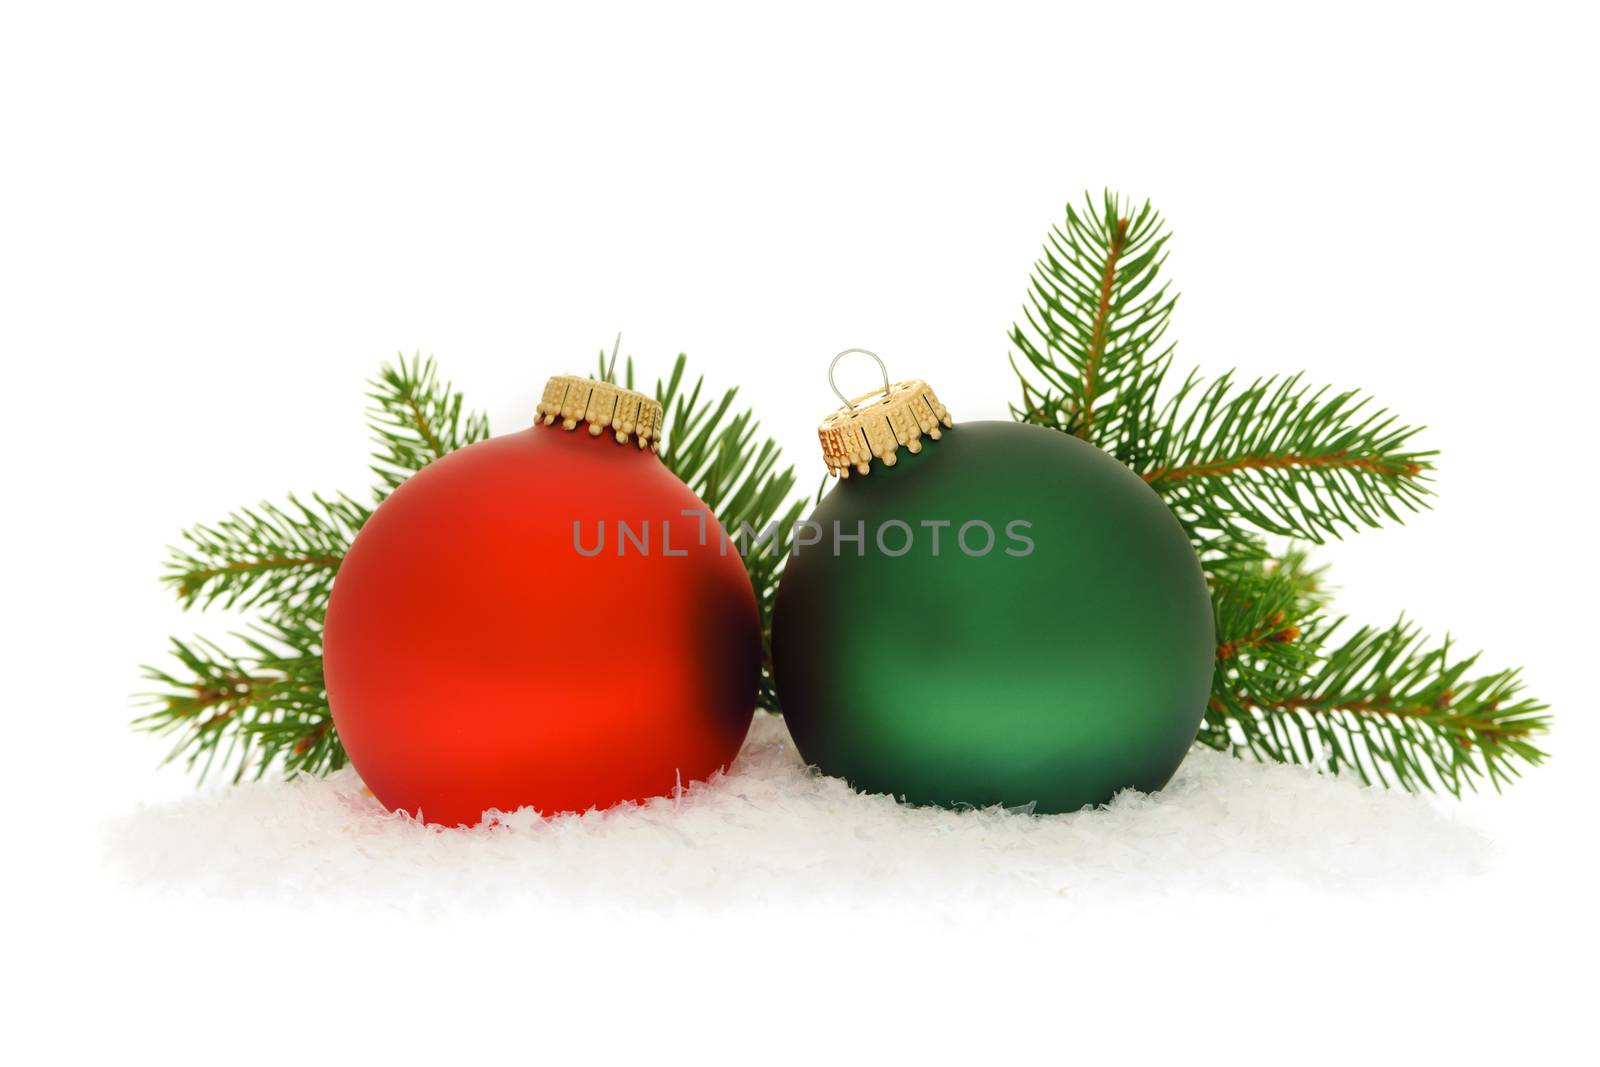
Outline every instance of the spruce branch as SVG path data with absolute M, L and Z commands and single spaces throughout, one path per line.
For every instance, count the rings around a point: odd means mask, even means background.
M 284 606 L 325 600 L 335 573 L 352 539 L 371 513 L 369 509 L 341 494 L 327 497 L 314 493 L 308 502 L 291 495 L 285 507 L 267 503 L 235 512 L 217 523 L 194 527 L 182 533 L 183 545 L 171 548 L 163 579 L 185 607 L 204 606 L 219 602 L 226 607 L 252 607 L 265 602 Z
M 1300 638 L 1323 605 L 1317 578 L 1322 572 L 1309 569 L 1304 554 L 1295 551 L 1280 560 L 1211 576 L 1218 667 L 1260 660 L 1270 661 L 1279 669 L 1291 669 L 1305 663 L 1305 644 Z
M 1175 350 L 1162 342 L 1175 300 L 1160 278 L 1168 235 L 1148 203 L 1135 213 L 1109 193 L 1082 213 L 1068 204 L 1065 225 L 1052 229 L 1032 276 L 1022 324 L 1012 326 L 1012 363 L 1023 393 L 1013 417 L 1078 435 L 1121 459 L 1162 496 L 1191 538 L 1211 587 L 1218 644 L 1213 691 L 1199 741 L 1236 755 L 1313 764 L 1388 785 L 1457 792 L 1484 777 L 1497 786 L 1544 755 L 1530 739 L 1548 729 L 1544 706 L 1522 697 L 1515 671 L 1468 678 L 1476 657 L 1455 657 L 1448 641 L 1433 647 L 1408 623 L 1340 638 L 1324 615 L 1330 604 L 1325 579 L 1298 548 L 1276 557 L 1264 534 L 1318 543 L 1425 507 L 1435 454 L 1413 444 L 1417 432 L 1359 394 L 1311 387 L 1298 374 L 1239 383 L 1230 372 L 1208 382 L 1193 374 L 1167 396 L 1163 391 Z
M 1361 526 L 1376 524 L 1424 506 L 1433 454 L 1411 445 L 1417 429 L 1405 426 L 1355 392 L 1335 393 L 1305 384 L 1299 375 L 1238 384 L 1230 373 L 1208 382 L 1192 374 L 1169 398 L 1161 396 L 1175 347 L 1163 341 L 1176 299 L 1160 276 L 1169 234 L 1148 202 L 1136 211 L 1108 192 L 1098 205 L 1087 199 L 1083 213 L 1069 203 L 1065 224 L 1052 228 L 1033 273 L 1022 322 L 1011 329 L 1012 363 L 1022 388 L 1022 405 L 1012 407 L 1015 418 L 1072 433 L 1103 448 L 1138 472 L 1163 495 L 1192 533 L 1236 542 L 1247 528 L 1318 542 Z
M 312 495 L 307 502 L 291 495 L 286 506 L 263 504 L 184 532 L 184 546 L 171 549 L 164 578 L 186 607 L 213 605 L 257 609 L 265 618 L 234 638 L 242 646 L 231 652 L 207 639 L 171 642 L 175 664 L 167 669 L 146 667 L 146 677 L 163 688 L 145 699 L 153 707 L 135 725 L 176 739 L 168 760 L 181 759 L 203 779 L 218 761 L 231 768 L 234 780 L 262 776 L 276 765 L 286 772 L 322 773 L 343 766 L 346 757 L 334 730 L 322 681 L 321 622 L 335 575 L 352 540 L 369 517 L 372 509 L 344 495 Z M 465 410 L 462 396 L 439 378 L 433 358 L 403 358 L 383 366 L 370 384 L 368 420 L 375 445 L 372 468 L 380 482 L 373 495 L 380 502 L 412 473 L 449 452 L 488 436 L 486 416 Z
M 1334 773 L 1356 773 L 1362 781 L 1415 791 L 1442 789 L 1456 796 L 1486 780 L 1497 790 L 1520 774 L 1519 762 L 1537 766 L 1547 756 L 1532 739 L 1548 730 L 1547 706 L 1523 696 L 1518 672 L 1509 670 L 1469 677 L 1479 656 L 1457 656 L 1449 639 L 1432 646 L 1414 625 L 1403 619 L 1387 629 L 1362 627 L 1335 643 L 1338 620 L 1308 639 L 1318 649 L 1310 670 L 1257 665 L 1252 673 L 1218 660 L 1218 680 L 1199 740 L 1220 750 L 1282 762 L 1306 763 Z
M 455 450 L 489 437 L 489 423 L 484 413 L 464 410 L 464 397 L 448 383 L 439 379 L 433 356 L 423 360 L 419 354 L 408 359 L 402 355 L 395 364 L 383 364 L 377 377 L 370 381 L 368 424 L 374 444 L 371 468 L 382 484 L 374 491 L 380 500 L 421 468 Z
M 179 664 L 174 670 L 146 667 L 144 676 L 159 687 L 141 698 L 150 710 L 134 722 L 137 728 L 176 739 L 166 761 L 181 761 L 203 781 L 219 764 L 236 781 L 262 777 L 276 764 L 286 772 L 325 773 L 345 765 L 345 755 L 334 731 L 323 682 L 320 615 L 289 614 L 256 624 L 249 631 L 233 635 L 241 647 L 231 652 L 209 639 L 173 640 L 171 652 Z
M 232 651 L 204 638 L 172 641 L 173 667 L 145 669 L 158 689 L 142 698 L 149 710 L 135 722 L 139 728 L 175 739 L 168 760 L 181 760 L 202 779 L 221 765 L 237 781 L 272 771 L 322 773 L 342 767 L 347 759 L 335 730 L 323 682 L 321 651 L 322 619 L 335 571 L 371 509 L 342 495 L 248 509 L 185 533 L 186 549 L 173 551 L 167 578 L 186 606 L 221 604 L 258 609 L 265 618 L 234 637 Z M 796 480 L 793 467 L 779 468 L 780 450 L 772 440 L 760 438 L 752 410 L 734 412 L 735 389 L 707 396 L 703 377 L 686 389 L 686 357 L 679 355 L 669 378 L 656 382 L 655 394 L 671 416 L 660 457 L 710 508 L 731 538 L 750 531 L 743 557 L 756 591 L 764 632 L 768 631 L 778 575 L 804 502 L 790 500 Z M 377 446 L 373 459 L 379 501 L 428 463 L 489 435 L 486 417 L 465 411 L 463 397 L 438 377 L 434 361 L 415 358 L 384 366 L 371 384 L 369 422 Z M 762 678 L 760 706 L 777 709 L 769 666 Z M 770 528 L 778 532 L 766 545 L 753 540 Z M 630 358 L 627 386 L 633 388 Z
M 1102 447 L 1127 463 L 1137 464 L 1155 410 L 1156 396 L 1171 360 L 1172 345 L 1161 345 L 1176 299 L 1158 279 L 1168 237 L 1160 218 L 1147 202 L 1136 211 L 1108 191 L 1098 206 L 1086 195 L 1083 214 L 1069 203 L 1064 225 L 1052 228 L 1031 278 L 1024 323 L 1012 327 L 1011 341 L 1027 368 L 1011 358 L 1022 384 L 1023 405 L 1012 409 L 1018 419 L 1063 430 Z
M 1362 526 L 1374 526 L 1425 506 L 1434 452 L 1415 449 L 1410 442 L 1417 432 L 1354 391 L 1335 393 L 1305 384 L 1300 376 L 1268 377 L 1240 386 L 1229 372 L 1206 384 L 1193 374 L 1163 406 L 1145 463 L 1135 468 L 1190 525 L 1217 530 L 1243 525 L 1316 543 Z

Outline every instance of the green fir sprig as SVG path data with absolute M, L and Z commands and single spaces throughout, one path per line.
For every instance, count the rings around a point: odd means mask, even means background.
M 371 507 L 342 494 L 261 504 L 184 532 L 182 546 L 171 551 L 163 579 L 185 607 L 223 606 L 254 609 L 260 616 L 247 630 L 231 635 L 231 648 L 205 638 L 172 641 L 170 666 L 145 668 L 155 690 L 141 699 L 147 710 L 135 722 L 139 728 L 174 739 L 168 759 L 183 762 L 202 779 L 221 769 L 235 781 L 265 776 L 269 771 L 326 773 L 346 762 L 329 709 L 322 675 L 322 619 L 339 564 L 373 508 L 410 476 L 444 455 L 489 436 L 487 416 L 466 408 L 463 396 L 439 376 L 434 359 L 415 356 L 384 365 L 370 384 L 367 419 L 373 446 L 371 468 L 377 478 Z M 731 536 L 746 528 L 762 532 L 776 519 L 785 536 L 745 556 L 766 628 L 778 575 L 802 502 L 789 500 L 796 478 L 792 467 L 779 469 L 780 451 L 774 441 L 760 437 L 752 411 L 733 411 L 734 389 L 710 398 L 701 379 L 685 390 L 687 358 L 679 354 L 669 378 L 655 383 L 655 394 L 669 414 L 661 455 L 663 462 L 704 500 Z M 769 669 L 763 672 L 761 706 L 776 708 Z M 626 371 L 630 389 L 634 370 L 630 357 Z
M 1246 666 L 1218 660 L 1214 692 L 1199 739 L 1213 748 L 1283 762 L 1308 763 L 1335 773 L 1354 772 L 1365 781 L 1418 790 L 1440 788 L 1457 795 L 1484 779 L 1497 788 L 1518 775 L 1522 763 L 1537 764 L 1545 757 L 1530 738 L 1549 729 L 1544 705 L 1522 696 L 1517 671 L 1503 671 L 1469 677 L 1478 657 L 1456 654 L 1449 640 L 1431 645 L 1417 627 L 1403 619 L 1388 628 L 1361 627 L 1341 637 L 1342 620 L 1311 627 L 1294 642 L 1304 651 L 1288 668 L 1263 656 Z
M 402 355 L 395 364 L 385 364 L 369 385 L 367 419 L 374 446 L 370 468 L 380 481 L 373 494 L 380 501 L 418 470 L 453 451 L 489 437 L 489 424 L 486 414 L 464 409 L 464 398 L 447 382 L 440 382 L 434 359 L 415 355 L 408 360 Z
M 1173 345 L 1164 340 L 1176 299 L 1159 280 L 1168 238 L 1150 205 L 1131 215 L 1115 211 L 1078 210 L 1069 203 L 1064 223 L 1049 232 L 1024 310 L 1026 322 L 1012 327 L 1013 364 L 1023 384 L 1023 405 L 1013 411 L 1021 419 L 1061 430 L 1096 444 L 1127 464 L 1139 467 L 1157 415 L 1157 394 L 1172 359 Z
M 1218 645 L 1211 696 L 1198 741 L 1238 756 L 1305 764 L 1404 789 L 1459 792 L 1485 781 L 1497 788 L 1546 756 L 1533 741 L 1550 725 L 1545 705 L 1523 696 L 1517 671 L 1472 675 L 1478 657 L 1458 655 L 1449 641 L 1432 643 L 1404 619 L 1387 629 L 1355 628 L 1326 617 L 1331 604 L 1323 570 L 1312 567 L 1295 541 L 1318 543 L 1390 521 L 1427 505 L 1434 454 L 1413 444 L 1417 432 L 1361 394 L 1308 384 L 1299 374 L 1240 383 L 1230 371 L 1208 381 L 1195 374 L 1168 388 L 1175 348 L 1163 341 L 1176 300 L 1160 277 L 1169 235 L 1149 203 L 1136 207 L 1109 193 L 1066 208 L 1066 223 L 1052 229 L 1034 272 L 1023 321 L 1012 328 L 1013 364 L 1022 388 L 1015 418 L 1077 435 L 1117 456 L 1163 497 L 1193 539 L 1212 592 Z M 1293 539 L 1279 551 L 1270 538 Z
M 1409 447 L 1417 429 L 1398 424 L 1396 419 L 1354 391 L 1335 393 L 1305 384 L 1301 375 L 1265 378 L 1240 386 L 1229 372 L 1206 384 L 1191 375 L 1163 405 L 1134 467 L 1190 524 L 1223 532 L 1240 526 L 1315 542 L 1401 517 L 1400 513 L 1424 506 L 1434 453 Z
M 326 497 L 314 493 L 308 503 L 290 494 L 285 505 L 264 502 L 253 508 L 244 508 L 215 523 L 198 525 L 183 532 L 183 546 L 171 548 L 163 579 L 186 608 L 218 603 L 228 608 L 248 608 L 267 603 L 276 608 L 325 601 L 346 547 L 372 510 L 342 494 Z
M 219 767 L 235 781 L 262 777 L 274 765 L 288 772 L 324 773 L 342 767 L 347 759 L 335 733 L 323 682 L 320 615 L 287 612 L 265 619 L 234 635 L 232 651 L 209 639 L 172 640 L 173 667 L 145 669 L 147 678 L 159 687 L 145 699 L 150 709 L 135 721 L 139 728 L 175 739 L 167 761 L 181 761 L 202 780 Z

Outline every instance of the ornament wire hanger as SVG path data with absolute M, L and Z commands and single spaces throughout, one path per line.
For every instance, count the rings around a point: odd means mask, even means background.
M 828 369 L 829 385 L 844 405 L 824 418 L 818 430 L 825 462 L 831 474 L 848 478 L 852 470 L 864 476 L 875 458 L 886 467 L 895 467 L 900 447 L 914 454 L 921 453 L 923 436 L 937 441 L 944 430 L 954 426 L 948 412 L 925 381 L 914 379 L 891 384 L 884 361 L 869 349 L 853 348 L 837 353 Z M 842 358 L 854 354 L 866 355 L 877 363 L 884 377 L 881 388 L 853 399 L 846 396 L 835 382 L 835 371 Z
M 891 389 L 890 381 L 885 362 L 876 354 L 863 348 L 851 348 L 839 352 L 834 358 L 828 370 L 828 380 L 831 388 L 848 409 L 854 409 L 858 401 L 881 393 L 887 396 Z M 883 384 L 881 390 L 875 390 L 853 400 L 849 398 L 840 390 L 835 381 L 834 376 L 837 366 L 842 359 L 851 354 L 860 354 L 868 356 L 877 363 L 883 376 Z

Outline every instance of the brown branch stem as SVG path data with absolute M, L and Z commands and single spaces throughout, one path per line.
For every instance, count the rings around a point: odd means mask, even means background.
M 212 579 L 231 573 L 287 569 L 304 566 L 327 568 L 338 567 L 344 558 L 339 555 L 308 555 L 304 556 L 275 556 L 234 562 L 219 566 L 186 571 L 176 577 L 181 593 L 188 595 Z
M 1289 697 L 1279 701 L 1261 702 L 1241 693 L 1234 696 L 1241 706 L 1262 710 L 1299 711 L 1316 715 L 1345 713 L 1355 715 L 1386 715 L 1401 718 L 1431 718 L 1447 710 L 1453 695 L 1447 693 L 1438 704 L 1392 704 L 1370 699 L 1339 700 L 1327 697 Z M 1461 714 L 1444 716 L 1444 722 L 1459 730 L 1470 731 L 1482 740 L 1498 741 L 1527 737 L 1533 732 L 1531 727 L 1509 725 Z M 1214 697 L 1209 707 L 1223 715 L 1227 709 Z
M 1411 478 L 1421 474 L 1421 466 L 1414 462 L 1397 464 L 1367 456 L 1352 456 L 1343 451 L 1320 456 L 1293 454 L 1248 456 L 1231 459 L 1221 459 L 1178 467 L 1160 468 L 1141 475 L 1147 483 L 1176 481 L 1186 478 L 1219 476 L 1243 470 L 1299 468 L 1312 469 L 1356 469 L 1383 476 Z
M 447 450 L 436 435 L 417 402 L 414 392 L 407 390 L 406 395 L 406 405 L 411 414 L 413 424 L 418 432 L 428 444 L 432 451 L 435 459 L 441 458 L 446 454 Z
M 1094 388 L 1096 372 L 1103 358 L 1109 332 L 1109 314 L 1118 260 L 1126 245 L 1128 222 L 1127 218 L 1118 218 L 1116 222 L 1101 281 L 1098 305 L 1083 374 L 1083 419 L 1078 428 L 1077 436 L 1085 440 L 1092 440 L 1094 413 Z

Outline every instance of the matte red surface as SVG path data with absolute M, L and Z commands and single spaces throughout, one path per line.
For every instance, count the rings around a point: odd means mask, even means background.
M 723 552 L 715 516 L 705 515 L 705 545 L 700 544 L 702 503 L 651 453 L 579 430 L 537 426 L 452 453 L 410 478 L 379 508 L 359 534 L 338 573 L 328 609 L 325 639 L 326 682 L 335 725 L 357 771 L 382 803 L 444 825 L 476 823 L 485 809 L 583 810 L 662 794 L 725 766 L 737 753 L 751 721 L 761 659 L 758 614 L 748 577 L 732 544 Z M 638 534 L 649 523 L 649 555 L 630 542 L 619 556 L 618 520 Z M 574 520 L 580 521 L 584 548 L 594 548 L 601 520 L 605 523 L 605 551 L 588 559 L 574 548 Z M 670 533 L 672 556 L 663 554 L 664 523 Z

